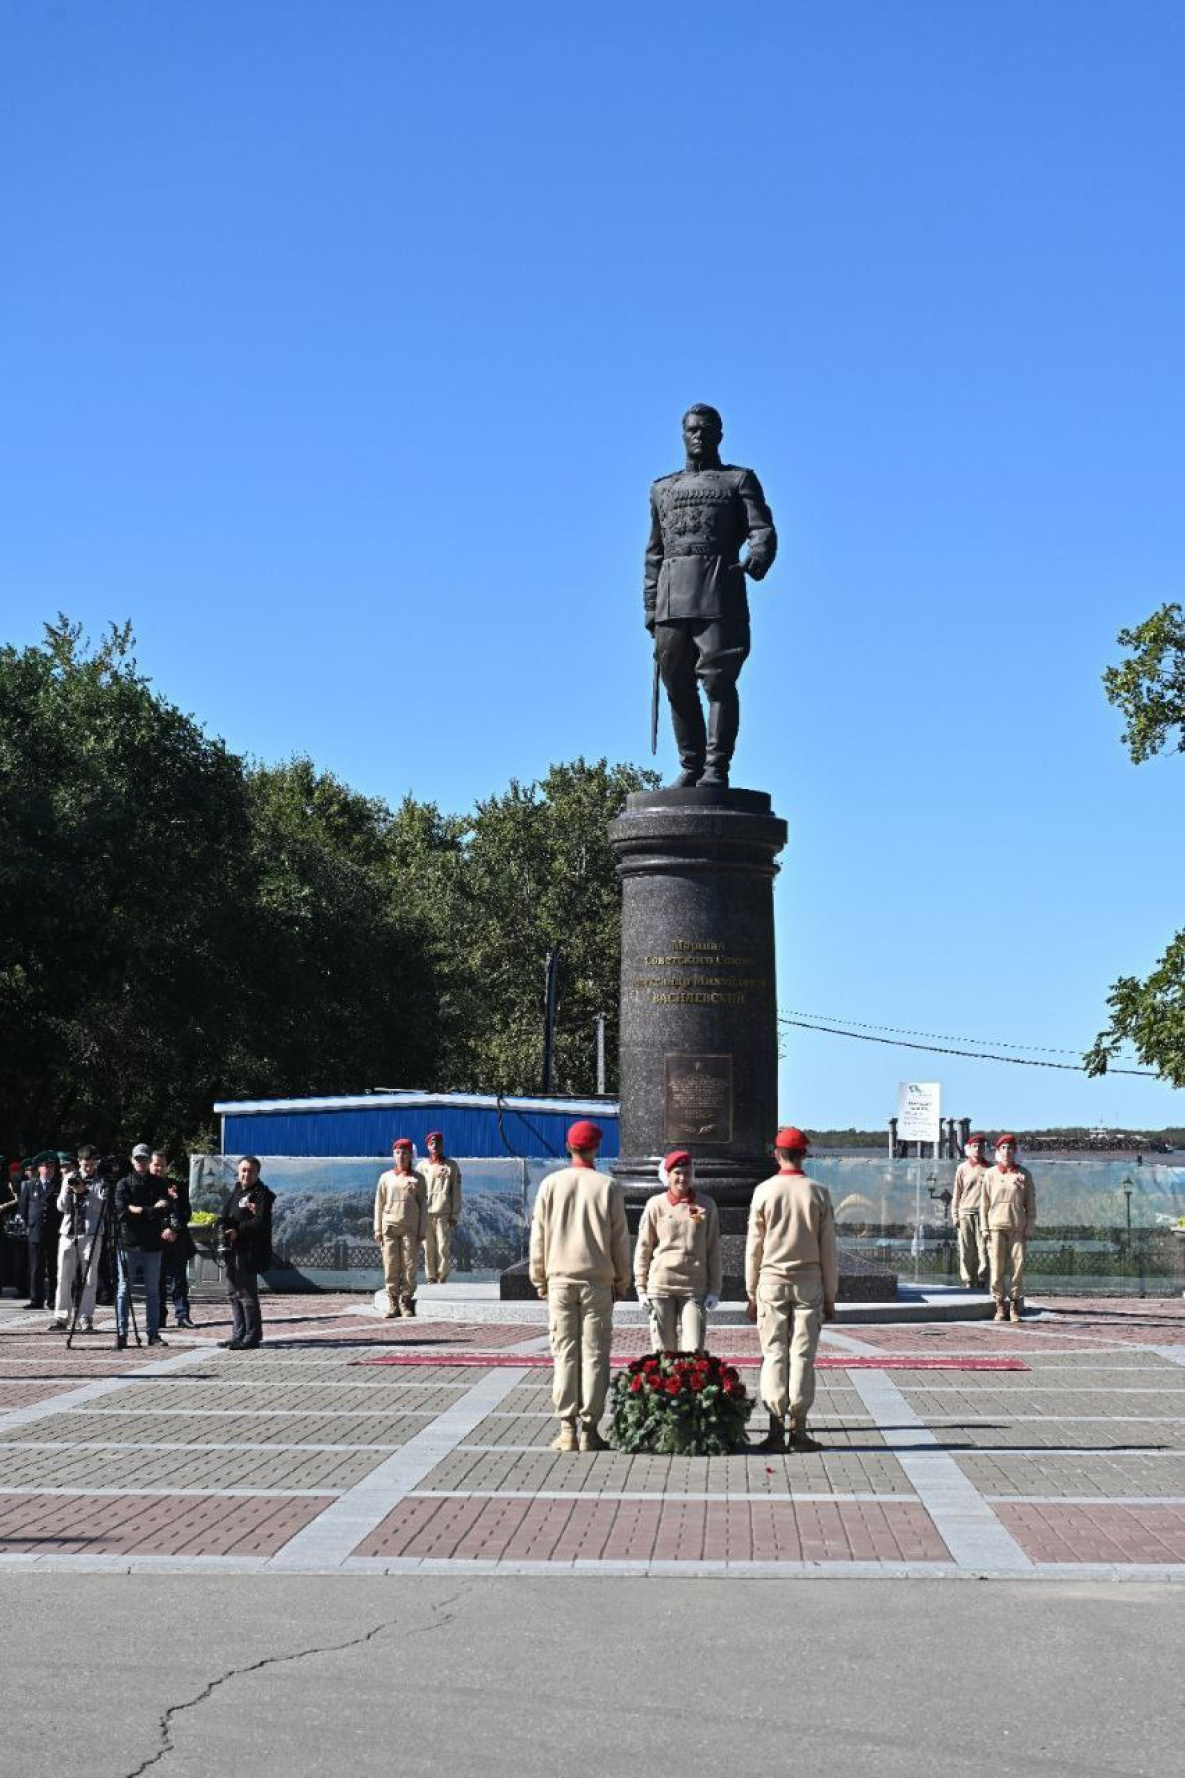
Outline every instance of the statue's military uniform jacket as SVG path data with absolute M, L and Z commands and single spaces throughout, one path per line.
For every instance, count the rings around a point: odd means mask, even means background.
M 748 542 L 752 578 L 761 580 L 775 558 L 777 542 L 773 519 L 757 477 L 750 469 L 727 465 L 710 469 L 689 469 L 658 479 L 651 488 L 651 529 L 645 557 L 644 604 L 647 624 L 682 620 L 707 621 L 747 614 L 746 573 L 738 566 L 741 548 Z

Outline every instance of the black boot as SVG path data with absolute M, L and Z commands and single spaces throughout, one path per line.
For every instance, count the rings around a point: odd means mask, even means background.
M 701 786 L 727 788 L 730 780 L 730 766 L 739 730 L 739 699 L 735 683 L 724 686 L 716 686 L 716 698 L 709 702 L 705 767 L 700 779 Z
M 769 1429 L 766 1437 L 756 1445 L 755 1450 L 763 1452 L 784 1452 L 786 1448 L 786 1440 L 784 1427 L 781 1418 L 771 1412 L 769 1416 Z

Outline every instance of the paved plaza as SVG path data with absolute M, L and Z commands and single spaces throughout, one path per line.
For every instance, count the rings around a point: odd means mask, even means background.
M 555 1454 L 542 1307 L 498 1304 L 458 1291 L 422 1308 L 417 1321 L 382 1322 L 366 1298 L 302 1296 L 267 1300 L 266 1347 L 251 1354 L 218 1350 L 229 1329 L 222 1304 L 198 1304 L 196 1333 L 169 1332 L 168 1352 L 115 1351 L 101 1312 L 98 1333 L 66 1350 L 63 1336 L 43 1331 L 49 1317 L 5 1306 L 0 1327 L 0 1568 L 77 1572 L 149 1570 L 303 1574 L 560 1575 L 1179 1581 L 1185 1578 L 1185 1305 L 1171 1301 L 1056 1302 L 1019 1326 L 978 1322 L 838 1327 L 825 1331 L 814 1429 L 820 1453 L 707 1459 Z M 733 1317 L 711 1341 L 756 1387 L 756 1332 Z M 623 1312 L 614 1351 L 624 1358 L 644 1348 L 638 1312 Z

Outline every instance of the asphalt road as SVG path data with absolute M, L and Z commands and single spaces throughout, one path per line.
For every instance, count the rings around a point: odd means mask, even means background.
M 370 1772 L 528 1778 L 582 1774 L 655 1778 L 808 1772 L 852 1778 L 1138 1774 L 1177 1778 L 1184 1746 L 1180 1652 L 1185 1645 L 1185 1586 L 1167 1583 L 744 1580 L 247 1576 L 11 1573 L 4 1578 L 3 1765 L 12 1778 L 202 1778 L 231 1773 L 263 1778 Z

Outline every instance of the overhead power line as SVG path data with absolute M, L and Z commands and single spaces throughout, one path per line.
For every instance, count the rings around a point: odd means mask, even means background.
M 1014 1056 L 912 1041 L 816 1023 L 787 1015 L 779 1015 L 779 1023 L 838 1036 L 896 1047 L 981 1060 L 987 1060 L 1021 1066 L 1032 1066 L 1075 1072 L 1086 1072 L 1084 1065 L 1058 1062 L 1022 1056 Z M 1153 1078 L 1158 1078 L 1155 1071 L 1108 1066 L 1107 1073 Z
M 880 1032 L 897 1033 L 907 1037 L 931 1040 L 943 1043 L 970 1043 L 981 1047 L 994 1046 L 1008 1050 L 1018 1050 L 1044 1054 L 1080 1055 L 1080 1050 L 1063 1046 L 1049 1046 L 1015 1043 L 1008 1040 L 992 1038 L 981 1039 L 967 1034 L 936 1033 L 888 1024 L 876 1024 L 843 1017 L 791 1008 L 787 1016 L 795 1019 L 824 1021 L 828 1025 L 845 1028 L 852 1027 L 857 1032 Z

